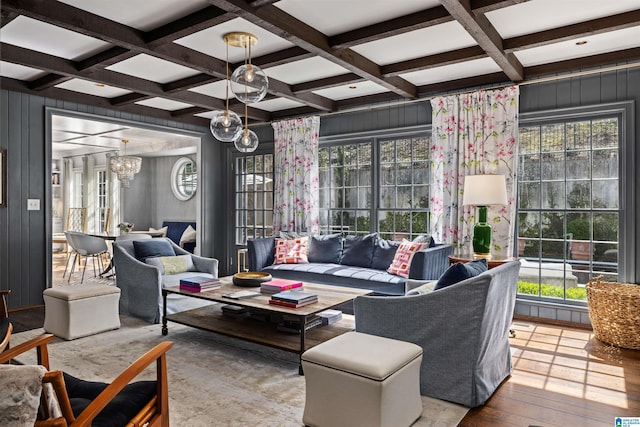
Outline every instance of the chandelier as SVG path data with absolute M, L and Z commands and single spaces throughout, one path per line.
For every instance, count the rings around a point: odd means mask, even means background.
M 110 158 L 110 170 L 117 174 L 117 178 L 121 182 L 121 186 L 125 188 L 129 188 L 131 179 L 133 180 L 135 174 L 140 172 L 142 159 L 141 157 L 129 156 L 126 155 L 126 144 L 130 141 L 123 139 L 125 155 L 121 156 L 114 156 Z
M 223 36 L 227 48 L 226 63 L 226 106 L 224 111 L 215 111 L 210 124 L 210 130 L 215 138 L 224 142 L 233 142 L 238 151 L 247 153 L 255 151 L 259 143 L 257 135 L 252 131 L 248 129 L 248 104 L 261 101 L 266 95 L 268 88 L 268 79 L 265 73 L 257 66 L 251 63 L 251 47 L 257 44 L 258 39 L 255 35 L 244 32 L 230 32 Z M 228 46 L 241 47 L 245 49 L 245 55 L 244 64 L 236 69 L 229 79 L 229 69 Z M 229 110 L 229 86 L 237 99 L 244 104 L 245 115 L 244 126 L 240 118 L 236 113 Z

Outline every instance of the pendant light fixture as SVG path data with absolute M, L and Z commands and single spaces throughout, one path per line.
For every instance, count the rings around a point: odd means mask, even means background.
M 224 111 L 215 111 L 210 123 L 210 131 L 215 138 L 223 142 L 231 142 L 239 138 L 243 130 L 242 127 L 242 122 L 240 118 L 236 113 L 229 110 L 229 73 L 228 50 L 228 43 L 226 49 L 226 78 L 225 82 L 226 98 L 226 106 Z
M 125 188 L 129 188 L 131 179 L 133 180 L 135 174 L 140 172 L 142 159 L 141 157 L 129 156 L 126 155 L 126 145 L 129 141 L 123 138 L 124 148 L 124 156 L 114 156 L 110 158 L 110 170 L 117 174 L 117 178 L 121 182 L 121 186 Z
M 227 46 L 226 77 L 226 111 L 216 111 L 210 123 L 210 130 L 216 139 L 226 142 L 234 141 L 234 145 L 239 152 L 247 153 L 255 151 L 259 142 L 257 135 L 248 128 L 248 104 L 261 101 L 266 95 L 268 88 L 268 79 L 265 73 L 257 66 L 251 64 L 251 47 L 257 44 L 258 39 L 255 35 L 244 32 L 231 32 L 224 35 L 223 38 Z M 229 80 L 229 69 L 228 46 L 241 47 L 245 49 L 245 57 L 244 64 L 234 71 Z M 242 129 L 242 122 L 236 113 L 229 111 L 229 86 L 236 98 L 245 105 L 244 112 L 244 129 Z

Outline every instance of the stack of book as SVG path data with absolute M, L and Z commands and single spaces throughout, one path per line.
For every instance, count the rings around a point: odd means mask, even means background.
M 300 281 L 289 280 L 283 279 L 273 279 L 266 282 L 261 283 L 260 288 L 261 292 L 264 293 L 272 294 L 302 287 L 303 283 Z
M 196 276 L 192 277 L 180 279 L 179 287 L 181 290 L 185 290 L 193 292 L 200 292 L 217 289 L 221 288 L 221 281 L 217 278 L 213 278 L 202 276 Z
M 233 305 L 223 305 L 221 308 L 222 313 L 227 316 L 236 318 L 240 318 L 244 317 L 248 314 L 248 310 L 244 307 L 237 306 Z
M 342 319 L 342 311 L 333 309 L 327 309 L 317 314 L 317 316 L 321 318 L 323 325 L 329 325 L 337 322 Z
M 301 322 L 297 319 L 284 319 L 278 323 L 277 328 L 279 331 L 300 334 L 300 328 Z M 323 324 L 323 320 L 318 315 L 306 320 L 305 327 L 305 331 L 308 331 Z
M 311 304 L 312 304 L 318 301 L 318 298 L 317 294 L 295 290 L 289 290 L 277 293 L 272 295 L 269 301 L 270 304 L 281 305 L 283 306 L 296 308 Z

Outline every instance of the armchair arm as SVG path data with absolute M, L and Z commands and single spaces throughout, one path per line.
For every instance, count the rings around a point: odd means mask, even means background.
M 446 270 L 449 266 L 448 256 L 453 254 L 454 250 L 453 245 L 447 244 L 438 244 L 435 246 L 419 251 L 415 254 L 411 263 L 409 278 L 420 280 L 437 280 Z
M 92 421 L 120 391 L 152 363 L 157 361 L 156 370 L 157 394 L 155 401 L 155 409 L 154 413 L 149 414 L 151 420 L 154 415 L 158 414 L 166 418 L 166 425 L 168 425 L 168 383 L 166 353 L 172 346 L 173 342 L 161 342 L 138 359 L 126 369 L 93 400 L 82 412 L 76 419 L 72 426 L 86 427 L 90 426 Z M 137 425 L 144 425 L 148 420 L 144 421 Z M 155 423 L 149 422 L 150 425 Z
M 218 277 L 218 269 L 219 261 L 214 258 L 209 258 L 195 255 L 191 255 L 192 260 L 195 267 L 197 271 L 201 272 L 205 272 L 211 274 L 215 277 Z
M 267 266 L 273 264 L 275 252 L 275 237 L 269 237 L 267 238 L 263 238 L 251 239 L 247 241 L 247 250 L 248 267 L 250 271 L 260 271 Z
M 0 353 L 0 363 L 5 363 L 29 350 L 36 348 L 37 354 L 37 364 L 49 369 L 49 361 L 47 345 L 53 338 L 54 334 L 44 334 L 24 342 L 8 349 Z
M 116 284 L 121 290 L 119 306 L 121 314 L 128 314 L 141 318 L 150 322 L 154 322 L 159 316 L 159 311 L 158 302 L 161 298 L 162 283 L 160 270 L 153 266 L 144 263 L 129 254 L 124 248 L 120 247 L 120 243 L 116 242 L 113 246 L 113 253 L 114 265 L 116 269 Z M 132 243 L 131 242 L 123 241 L 122 244 Z

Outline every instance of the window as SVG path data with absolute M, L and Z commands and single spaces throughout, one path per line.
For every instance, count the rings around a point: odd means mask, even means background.
M 319 189 L 320 223 L 321 232 L 328 234 L 339 232 L 346 234 L 370 234 L 371 223 L 372 175 L 372 149 L 371 142 L 340 145 L 319 149 Z
M 567 115 L 521 119 L 518 176 L 518 256 L 525 261 L 520 275 L 519 294 L 551 300 L 569 300 L 573 303 L 586 301 L 585 283 L 594 276 L 604 275 L 607 280 L 618 281 L 621 266 L 619 255 L 624 240 L 619 231 L 624 220 L 621 185 L 623 174 L 620 155 L 623 145 L 623 111 L 606 112 L 597 110 Z
M 410 239 L 429 231 L 429 189 L 430 171 L 428 130 L 399 135 L 391 132 L 361 141 L 321 147 L 319 151 L 320 203 L 320 213 L 321 233 L 367 234 L 376 231 L 384 238 L 398 240 L 405 238 Z
M 247 239 L 271 236 L 273 221 L 273 154 L 268 154 L 237 157 L 235 161 L 236 205 L 236 245 L 246 245 Z
M 103 170 L 96 170 L 96 186 L 97 190 L 96 194 L 97 200 L 96 199 L 97 213 L 96 217 L 97 219 L 96 231 L 108 231 L 107 228 L 109 219 L 110 211 L 108 207 L 108 183 L 106 170 L 102 169 Z
M 177 160 L 174 164 L 171 175 L 172 190 L 175 196 L 178 200 L 185 201 L 193 197 L 196 191 L 198 182 L 197 173 L 197 167 L 195 162 L 189 158 L 183 157 Z

